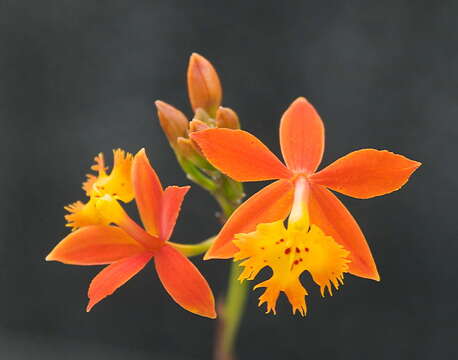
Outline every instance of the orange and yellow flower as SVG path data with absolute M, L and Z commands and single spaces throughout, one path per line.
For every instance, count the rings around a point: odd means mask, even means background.
M 108 265 L 91 282 L 88 293 L 89 301 L 87 311 L 104 298 L 111 294 L 146 266 L 148 262 L 154 258 L 155 268 L 164 287 L 171 297 L 186 310 L 199 315 L 212 318 L 216 318 L 214 299 L 212 292 L 206 280 L 192 263 L 169 243 L 184 197 L 190 187 L 170 186 L 164 189 L 156 173 L 150 164 L 143 149 L 133 159 L 130 155 L 115 151 L 115 165 L 110 175 L 106 174 L 102 155 L 96 158 L 96 169 L 100 175 L 96 178 L 90 177 L 84 187 L 90 198 L 89 202 L 91 209 L 87 211 L 79 209 L 80 205 L 74 205 L 72 209 L 75 215 L 85 211 L 84 216 L 88 219 L 87 223 L 82 224 L 73 219 L 69 219 L 77 229 L 67 236 L 51 251 L 46 260 L 75 265 Z M 127 202 L 135 198 L 144 229 L 131 219 L 120 205 L 117 199 Z
M 244 260 L 241 264 L 244 268 L 239 280 L 253 280 L 262 268 L 269 266 L 273 277 L 255 287 L 266 287 L 265 293 L 260 297 L 260 304 L 267 302 L 267 311 L 274 311 L 279 292 L 284 292 L 292 304 L 293 312 L 299 311 L 303 316 L 306 312 L 305 299 L 306 292 L 298 277 L 307 270 L 319 286 L 323 296 L 326 288 L 330 294 L 333 286 L 337 289 L 346 272 L 365 278 L 379 280 L 379 275 L 369 247 L 359 226 L 348 210 L 329 189 L 357 198 L 365 199 L 386 194 L 397 190 L 407 182 L 410 176 L 421 164 L 391 152 L 372 149 L 357 150 L 339 159 L 327 167 L 317 172 L 324 150 L 324 128 L 322 120 L 311 104 L 305 98 L 297 98 L 283 115 L 280 125 L 280 144 L 286 166 L 257 138 L 245 131 L 226 129 L 209 129 L 193 133 L 191 137 L 198 145 L 212 165 L 237 181 L 278 180 L 256 193 L 236 210 L 223 227 L 215 242 L 206 255 L 206 259 L 232 257 L 236 260 Z M 284 226 L 283 222 L 289 215 L 288 226 Z

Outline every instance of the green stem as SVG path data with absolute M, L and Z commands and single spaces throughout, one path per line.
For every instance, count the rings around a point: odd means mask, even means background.
M 223 223 L 228 219 L 233 212 L 237 206 L 233 202 L 229 201 L 225 195 L 220 192 L 215 192 L 212 194 L 217 201 L 222 211 L 224 216 L 221 219 Z
M 199 255 L 207 251 L 213 243 L 216 237 L 214 236 L 209 238 L 208 239 L 196 244 L 182 244 L 171 242 L 169 240 L 168 245 L 169 244 L 184 255 L 188 257 L 195 256 Z
M 215 358 L 218 360 L 234 360 L 234 347 L 241 320 L 243 313 L 247 295 L 247 283 L 241 284 L 238 280 L 241 269 L 237 263 L 233 263 L 231 267 L 226 298 L 219 311 L 220 315 L 215 350 Z M 212 171 L 206 168 L 197 165 L 176 152 L 177 158 L 179 163 L 189 179 L 193 181 L 211 193 L 218 203 L 222 212 L 220 219 L 223 224 L 239 205 L 244 196 L 243 185 L 227 177 L 216 170 Z M 199 255 L 208 250 L 213 243 L 215 239 L 214 237 L 197 244 L 190 245 L 171 243 L 169 244 L 186 256 L 192 256 Z
M 232 262 L 228 282 L 228 288 L 226 297 L 219 310 L 220 315 L 215 348 L 215 360 L 235 360 L 234 348 L 246 301 L 248 287 L 247 282 L 241 283 L 238 279 L 242 269 L 237 262 Z M 228 200 L 223 196 L 226 207 L 221 206 L 226 219 L 229 218 L 232 213 L 238 206 Z M 221 203 L 215 195 L 220 205 Z
M 238 279 L 242 269 L 237 262 L 233 262 L 230 270 L 228 290 L 225 301 L 222 308 L 220 323 L 220 327 L 217 342 L 216 353 L 215 360 L 235 360 L 234 347 L 241 320 L 243 315 L 247 297 L 248 282 L 241 283 Z
M 176 156 L 178 162 L 187 176 L 190 180 L 196 183 L 206 190 L 213 194 L 217 189 L 216 183 L 210 179 L 197 167 L 191 162 L 177 154 Z

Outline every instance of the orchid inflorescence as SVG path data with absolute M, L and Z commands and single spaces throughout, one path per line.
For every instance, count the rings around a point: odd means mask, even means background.
M 181 244 L 170 241 L 182 202 L 190 186 L 170 186 L 163 188 L 143 149 L 134 156 L 119 149 L 113 151 L 113 170 L 108 171 L 103 154 L 98 155 L 91 169 L 97 173 L 88 175 L 82 187 L 88 199 L 85 203 L 79 201 L 65 207 L 67 224 L 72 230 L 51 252 L 46 259 L 74 265 L 107 265 L 92 281 L 89 287 L 87 311 L 121 286 L 153 260 L 159 278 L 168 294 L 181 306 L 192 313 L 211 318 L 216 318 L 215 303 L 210 286 L 188 257 L 206 252 L 203 259 L 232 259 L 240 266 L 239 281 L 254 280 L 263 268 L 271 268 L 271 277 L 253 287 L 266 289 L 259 299 L 259 305 L 266 303 L 268 312 L 276 313 L 276 305 L 280 292 L 285 293 L 295 313 L 306 314 L 306 291 L 299 278 L 306 271 L 320 288 L 321 295 L 330 294 L 342 285 L 346 273 L 378 281 L 380 277 L 369 247 L 359 225 L 342 203 L 330 190 L 356 198 L 365 199 L 390 193 L 402 187 L 421 163 L 385 150 L 363 149 L 352 152 L 317 172 L 323 155 L 325 135 L 323 122 L 313 106 L 302 96 L 290 105 L 281 118 L 279 132 L 284 164 L 255 136 L 240 129 L 239 119 L 234 110 L 221 106 L 222 90 L 218 75 L 209 61 L 197 54 L 192 54 L 187 76 L 189 98 L 194 115 L 191 121 L 179 110 L 162 101 L 156 101 L 159 121 L 180 165 L 190 180 L 207 190 L 215 197 L 222 209 L 221 220 L 225 223 L 215 237 L 198 244 Z M 241 204 L 244 196 L 242 182 L 275 180 Z M 121 206 L 132 201 L 136 203 L 143 227 L 138 225 Z

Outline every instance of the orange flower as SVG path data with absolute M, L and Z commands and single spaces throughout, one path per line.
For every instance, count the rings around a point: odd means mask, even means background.
M 180 306 L 193 313 L 212 318 L 216 317 L 213 294 L 207 282 L 195 266 L 184 256 L 170 245 L 168 241 L 172 233 L 184 197 L 189 187 L 170 186 L 163 190 L 159 179 L 149 162 L 143 149 L 134 157 L 131 167 L 131 181 L 139 213 L 145 229 L 141 227 L 129 217 L 112 194 L 108 193 L 93 199 L 95 210 L 94 214 L 103 220 L 94 225 L 84 226 L 68 235 L 51 252 L 45 260 L 77 265 L 98 265 L 109 264 L 91 282 L 88 293 L 89 301 L 87 312 L 97 303 L 112 293 L 140 271 L 151 259 L 155 258 L 155 268 L 164 287 L 169 294 Z
M 342 203 L 327 188 L 358 198 L 368 198 L 389 193 L 399 189 L 407 182 L 409 177 L 421 164 L 391 152 L 368 149 L 355 151 L 339 159 L 319 172 L 315 172 L 321 161 L 324 149 L 324 127 L 321 119 L 311 104 L 305 98 L 297 98 L 282 116 L 280 127 L 280 144 L 286 166 L 257 138 L 245 131 L 225 129 L 209 129 L 194 133 L 190 136 L 199 146 L 210 163 L 229 176 L 238 181 L 278 180 L 262 189 L 239 207 L 225 224 L 205 258 L 224 258 L 247 259 L 241 264 L 245 269 L 240 278 L 252 280 L 263 267 L 270 266 L 273 272 L 272 278 L 256 287 L 267 287 L 266 292 L 260 297 L 260 304 L 267 301 L 268 311 L 275 311 L 275 304 L 280 291 L 285 292 L 295 311 L 305 314 L 304 298 L 307 293 L 300 283 L 299 276 L 304 271 L 310 272 L 314 281 L 320 286 L 323 295 L 326 288 L 331 294 L 331 283 L 336 289 L 342 282 L 344 273 L 348 272 L 361 277 L 379 280 L 379 275 L 369 247 L 356 221 Z M 289 214 L 288 228 L 284 228 L 283 221 Z

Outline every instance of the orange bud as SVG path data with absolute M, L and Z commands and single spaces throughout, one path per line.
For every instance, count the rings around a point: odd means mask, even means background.
M 210 118 L 209 114 L 203 109 L 201 108 L 196 108 L 195 111 L 193 119 L 194 120 L 196 119 L 208 124 L 212 122 L 214 122 L 214 120 Z
M 211 63 L 199 54 L 193 53 L 190 58 L 187 75 L 188 91 L 191 105 L 194 111 L 198 108 L 203 108 L 210 116 L 214 117 L 217 109 L 220 106 L 222 98 L 222 90 L 220 81 L 217 73 Z
M 240 129 L 240 124 L 238 116 L 232 109 L 224 107 L 219 107 L 216 114 L 216 126 L 219 128 Z
M 202 156 L 202 155 L 196 146 L 192 143 L 191 139 L 181 137 L 177 139 L 177 149 L 180 154 L 181 155 L 186 158 L 193 158 L 196 156 Z
M 202 121 L 197 119 L 193 119 L 189 124 L 189 131 L 190 133 L 208 129 L 211 127 Z
M 169 141 L 172 146 L 176 146 L 177 138 L 179 137 L 183 137 L 187 135 L 188 121 L 185 115 L 180 111 L 174 107 L 164 102 L 160 101 L 156 101 L 155 103 L 157 110 L 158 115 L 161 126 Z
M 177 145 L 176 149 L 180 156 L 185 159 L 192 162 L 199 167 L 205 169 L 214 169 L 205 158 L 201 152 L 196 144 L 192 140 L 188 138 L 184 138 L 180 137 L 177 141 Z

